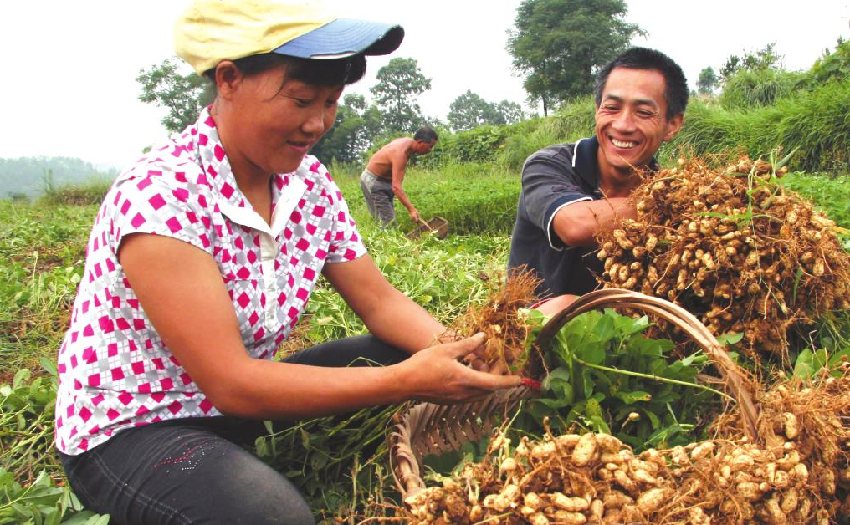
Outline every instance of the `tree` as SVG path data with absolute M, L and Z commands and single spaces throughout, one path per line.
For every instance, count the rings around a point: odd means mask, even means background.
M 524 120 L 526 116 L 520 104 L 504 99 L 496 105 L 496 110 L 503 120 L 505 124 L 513 124 Z
M 700 72 L 697 84 L 700 94 L 707 95 L 712 94 L 719 83 L 719 79 L 712 67 L 706 67 Z
M 393 58 L 389 63 L 378 71 L 376 76 L 377 84 L 371 88 L 371 92 L 375 98 L 375 104 L 383 115 L 384 133 L 403 132 L 412 132 L 423 124 L 420 106 L 415 102 L 415 97 L 431 88 L 431 80 L 422 74 L 415 59 L 409 58 Z
M 491 123 L 495 112 L 494 106 L 469 90 L 467 92 L 458 96 L 451 104 L 449 112 L 447 116 L 449 124 L 455 131 L 472 129 L 481 125 Z
M 525 117 L 519 104 L 505 100 L 497 104 L 487 102 L 478 95 L 467 89 L 467 92 L 459 96 L 452 102 L 448 116 L 449 125 L 456 131 L 472 129 L 481 125 L 489 124 L 498 125 L 517 122 Z
M 754 52 L 745 52 L 742 58 L 737 55 L 730 55 L 720 70 L 720 76 L 724 84 L 739 71 L 744 71 L 757 72 L 772 69 L 781 69 L 784 56 L 775 52 L 775 43 L 767 43 L 765 47 Z
M 157 106 L 166 108 L 170 111 L 161 121 L 165 128 L 171 132 L 181 131 L 187 126 L 195 122 L 201 109 L 212 102 L 214 98 L 214 89 L 211 83 L 195 73 L 191 72 L 184 74 L 179 71 L 183 68 L 182 62 L 176 57 L 172 57 L 146 70 L 142 69 L 136 79 L 141 84 L 142 92 L 138 99 L 145 103 L 152 103 Z
M 332 161 L 343 162 L 354 162 L 359 160 L 361 153 L 369 148 L 380 127 L 381 119 L 381 114 L 374 105 L 368 106 L 365 96 L 357 94 L 348 94 L 343 99 L 343 103 L 339 105 L 334 125 L 311 150 L 311 153 L 327 164 Z
M 513 57 L 513 65 L 516 71 L 525 75 L 524 87 L 532 103 L 542 102 L 545 116 L 555 103 L 568 98 L 592 93 L 595 74 L 602 66 L 628 47 L 633 36 L 645 34 L 638 26 L 624 21 L 627 8 L 624 0 L 523 0 L 517 10 L 514 29 L 509 31 L 508 50 Z

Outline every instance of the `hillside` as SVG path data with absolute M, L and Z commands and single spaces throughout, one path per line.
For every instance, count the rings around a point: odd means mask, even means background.
M 48 185 L 59 186 L 78 184 L 94 180 L 113 179 L 118 173 L 118 169 L 101 168 L 77 158 L 65 157 L 25 157 L 14 159 L 0 159 L 0 199 L 25 196 L 34 197 L 42 194 Z

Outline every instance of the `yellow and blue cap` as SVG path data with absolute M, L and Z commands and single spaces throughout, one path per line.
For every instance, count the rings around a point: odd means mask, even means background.
M 294 1 L 282 2 L 271 0 L 195 0 L 179 18 L 174 29 L 175 51 L 200 74 L 215 67 L 223 60 L 232 60 L 270 52 L 306 59 L 337 59 L 357 54 L 376 55 L 389 54 L 398 48 L 404 36 L 404 28 L 395 24 L 336 17 L 315 3 Z

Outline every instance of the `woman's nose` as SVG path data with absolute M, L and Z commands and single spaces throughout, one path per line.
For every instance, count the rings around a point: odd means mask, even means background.
M 325 130 L 325 116 L 323 110 L 318 110 L 311 113 L 302 125 L 302 128 L 305 133 L 316 134 L 322 134 Z

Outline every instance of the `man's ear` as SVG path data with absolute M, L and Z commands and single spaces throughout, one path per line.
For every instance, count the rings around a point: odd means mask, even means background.
M 681 113 L 674 116 L 667 121 L 667 132 L 664 138 L 665 141 L 669 141 L 672 140 L 682 127 L 685 114 Z
M 237 66 L 231 60 L 224 60 L 217 65 L 215 73 L 215 78 L 218 95 L 225 99 L 230 99 L 241 82 L 243 75 Z

